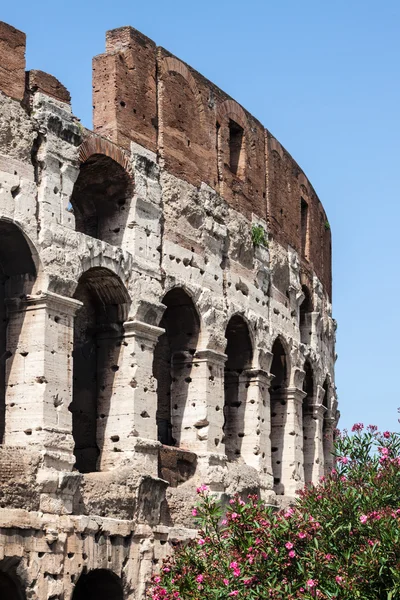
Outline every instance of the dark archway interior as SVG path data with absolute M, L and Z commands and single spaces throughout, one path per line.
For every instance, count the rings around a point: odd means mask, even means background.
M 229 460 L 237 459 L 241 453 L 241 447 L 244 434 L 244 423 L 247 386 L 243 378 L 243 371 L 251 367 L 253 352 L 248 326 L 242 317 L 235 315 L 229 320 L 225 335 L 227 340 L 226 355 L 224 389 L 225 396 L 224 409 L 224 433 L 225 451 Z
M 21 298 L 31 293 L 36 275 L 36 271 L 29 246 L 21 231 L 12 223 L 0 220 L 0 443 L 2 443 L 5 429 L 5 412 L 6 378 L 7 340 L 7 328 L 8 322 L 5 298 Z M 18 331 L 13 329 L 13 335 L 18 336 Z
M 81 575 L 75 587 L 72 600 L 122 600 L 124 599 L 122 584 L 120 578 L 111 571 L 104 569 L 97 569 Z
M 182 420 L 191 372 L 191 361 L 196 351 L 200 330 L 200 321 L 192 300 L 182 288 L 175 288 L 166 294 L 162 302 L 167 307 L 159 326 L 164 328 L 165 332 L 159 339 L 154 353 L 153 374 L 157 381 L 157 418 L 158 440 L 165 445 L 179 445 L 179 439 L 174 438 L 172 430 L 172 414 L 174 414 L 176 424 Z M 170 396 L 174 389 L 174 399 Z
M 81 165 L 79 175 L 74 186 L 71 202 L 75 218 L 76 230 L 114 245 L 120 245 L 128 216 L 130 202 L 133 192 L 132 180 L 130 176 L 120 164 L 107 156 L 100 154 L 93 155 Z
M 74 297 L 84 304 L 76 314 L 74 326 L 73 375 L 73 400 L 70 406 L 73 418 L 73 434 L 75 445 L 76 468 L 81 472 L 92 472 L 96 470 L 100 450 L 98 446 L 99 434 L 97 424 L 99 419 L 107 419 L 107 406 L 111 402 L 112 382 L 115 373 L 123 330 L 123 324 L 129 299 L 126 289 L 119 278 L 109 270 L 100 267 L 90 269 L 80 278 Z M 103 412 L 98 414 L 99 394 L 102 395 Z
M 325 409 L 328 410 L 328 393 L 329 395 L 328 388 L 329 386 L 328 381 L 326 378 L 323 385 L 324 394 L 323 399 L 323 405 Z M 325 412 L 324 418 L 325 416 L 326 418 L 326 410 Z
M 25 596 L 20 585 L 17 581 L 17 577 L 12 577 L 7 574 L 3 572 L 0 572 L 0 600 L 24 600 Z
M 271 413 L 271 452 L 272 468 L 274 480 L 274 488 L 277 494 L 283 494 L 284 492 L 281 482 L 282 476 L 282 462 L 285 426 L 287 415 L 287 398 L 288 370 L 286 354 L 282 343 L 278 337 L 274 343 L 272 349 L 273 357 L 271 367 L 271 374 L 274 376 L 271 383 L 270 391 Z
M 317 420 L 313 414 L 314 382 L 312 368 L 309 362 L 306 360 L 304 367 L 305 374 L 303 382 L 303 390 L 306 394 L 303 400 L 302 411 L 303 435 L 304 476 L 306 484 L 311 482 L 313 478 L 313 468 L 316 454 L 317 432 Z
M 300 336 L 301 342 L 305 344 L 309 344 L 311 340 L 312 326 L 311 318 L 311 314 L 313 311 L 313 305 L 311 295 L 309 290 L 307 286 L 303 285 L 302 290 L 304 297 L 303 301 L 300 306 Z

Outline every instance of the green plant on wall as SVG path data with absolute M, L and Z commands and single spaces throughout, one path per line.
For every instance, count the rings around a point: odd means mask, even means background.
M 328 231 L 330 230 L 330 225 L 328 220 L 326 220 L 324 224 L 325 230 Z
M 252 228 L 251 234 L 253 245 L 256 247 L 263 246 L 268 247 L 268 243 L 265 230 L 264 229 L 261 225 L 253 225 Z

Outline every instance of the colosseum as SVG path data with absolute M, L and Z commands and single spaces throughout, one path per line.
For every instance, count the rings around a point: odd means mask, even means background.
M 198 484 L 205 484 L 222 498 L 256 491 L 268 504 L 287 504 L 304 483 L 317 481 L 331 465 L 330 450 L 338 414 L 334 380 L 335 323 L 331 313 L 331 233 L 326 214 L 310 182 L 292 157 L 259 121 L 203 76 L 130 26 L 107 32 L 105 53 L 93 58 L 93 131 L 85 129 L 71 111 L 69 92 L 55 77 L 38 70 L 25 71 L 25 34 L 0 22 L 0 600 L 143 600 L 151 574 L 178 542 L 196 536 L 191 514 Z

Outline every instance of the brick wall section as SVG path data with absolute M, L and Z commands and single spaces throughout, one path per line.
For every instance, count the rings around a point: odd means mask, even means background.
M 106 40 L 106 53 L 93 58 L 93 123 L 95 131 L 125 148 L 129 149 L 131 140 L 136 142 L 156 152 L 157 131 L 156 74 L 156 45 L 148 38 L 131 27 L 124 27 L 107 32 Z
M 26 79 L 27 91 L 33 93 L 39 91 L 58 100 L 69 104 L 71 100 L 70 94 L 63 84 L 60 83 L 54 76 L 39 70 L 31 70 L 26 73 Z
M 253 214 L 267 220 L 275 239 L 285 246 L 292 245 L 302 257 L 302 270 L 308 278 L 314 270 L 330 296 L 331 290 L 331 265 L 330 232 L 325 226 L 327 219 L 321 203 L 298 165 L 273 136 L 251 115 L 222 91 L 196 71 L 131 27 L 124 27 L 107 33 L 105 54 L 95 57 L 93 65 L 94 131 L 128 149 L 131 140 L 159 154 L 164 170 L 196 186 L 204 182 L 218 191 L 231 206 L 250 220 Z M 243 132 L 240 170 L 232 168 L 231 126 Z M 308 205 L 309 239 L 307 255 L 301 252 L 301 197 Z
M 275 240 L 284 246 L 290 245 L 297 250 L 301 259 L 302 271 L 310 278 L 313 270 L 322 282 L 327 293 L 331 297 L 331 234 L 326 213 L 314 190 L 295 161 L 274 137 L 266 131 L 266 143 L 268 224 Z M 301 236 L 301 201 L 302 197 L 308 206 L 308 236 L 309 240 L 307 257 L 302 251 Z
M 0 91 L 17 100 L 22 101 L 24 96 L 25 84 L 25 60 L 26 34 L 3 22 L 0 22 Z

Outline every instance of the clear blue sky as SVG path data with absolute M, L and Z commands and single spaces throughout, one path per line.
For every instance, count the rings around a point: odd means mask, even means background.
M 2 2 L 1 19 L 28 33 L 27 67 L 44 70 L 54 75 L 71 91 L 74 111 L 86 126 L 91 126 L 91 58 L 104 51 L 105 30 L 125 25 L 132 25 L 194 67 L 241 103 L 275 135 L 299 163 L 313 184 L 327 211 L 333 235 L 334 297 L 334 315 L 338 322 L 336 378 L 342 415 L 341 427 L 349 426 L 356 421 L 378 424 L 382 428 L 396 428 L 400 394 L 397 382 L 400 357 L 400 327 L 397 303 L 400 297 L 400 205 L 399 201 L 400 79 L 400 2 L 396 0 L 335 0 L 296 0 L 204 0 L 195 2 L 188 0 L 114 1 L 95 0 L 43 1 L 21 0 L 17 2 Z

